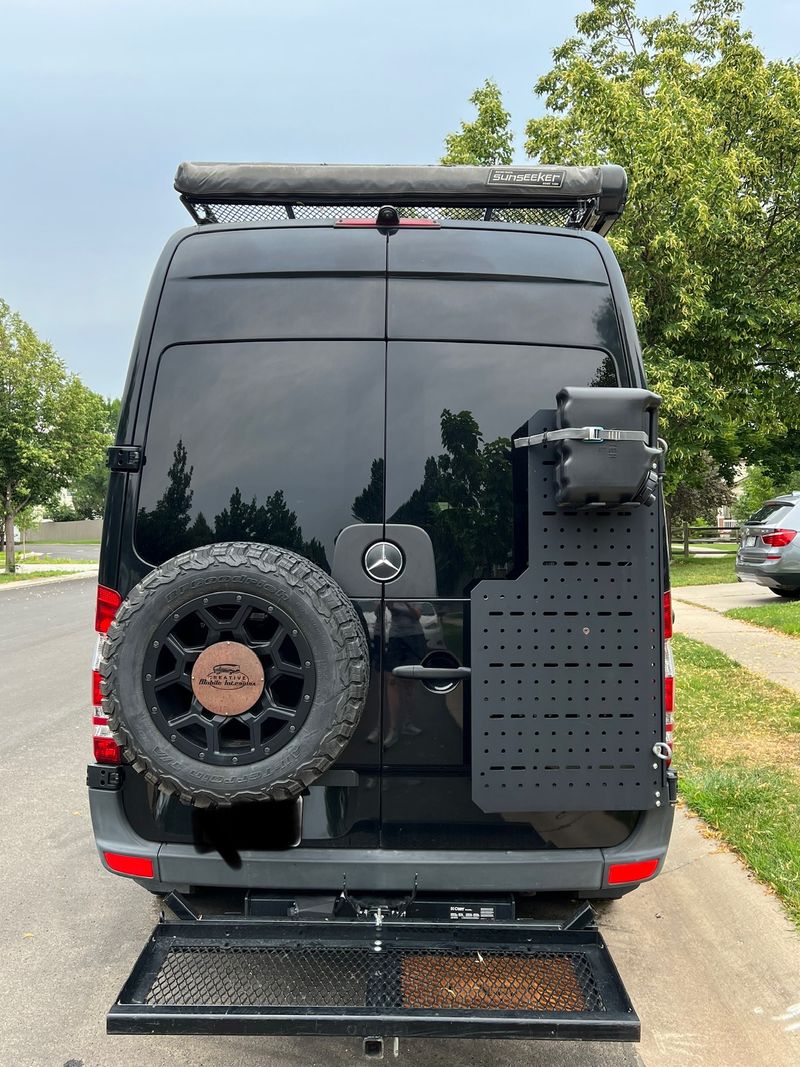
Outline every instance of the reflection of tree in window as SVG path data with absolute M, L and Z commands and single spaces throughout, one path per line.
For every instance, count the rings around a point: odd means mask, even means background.
M 244 541 L 270 544 L 292 550 L 310 559 L 326 570 L 330 570 L 323 544 L 315 538 L 305 541 L 295 512 L 287 506 L 283 489 L 275 490 L 260 506 L 255 497 L 249 502 L 245 501 L 238 486 L 234 487 L 227 507 L 215 516 L 213 530 L 201 511 L 191 522 L 193 492 L 190 487 L 194 469 L 188 465 L 188 452 L 180 439 L 173 452 L 173 461 L 167 473 L 167 488 L 152 510 L 139 509 L 136 538 L 145 557 L 154 562 L 161 562 L 182 552 L 211 543 L 227 541 Z
M 599 366 L 597 371 L 588 385 L 593 388 L 606 387 L 616 387 L 618 384 L 618 380 L 615 363 L 611 356 L 607 355 Z
M 386 521 L 423 526 L 432 539 L 440 584 L 443 589 L 465 589 L 472 579 L 483 574 L 506 573 L 510 567 L 511 533 L 514 524 L 511 467 L 512 451 L 510 438 L 502 437 L 485 444 L 477 422 L 470 410 L 454 413 L 444 408 L 440 420 L 443 454 L 426 458 L 422 483 Z
M 355 519 L 364 523 L 382 523 L 384 506 L 384 470 L 385 464 L 383 458 L 377 458 L 372 461 L 370 481 L 367 486 L 355 499 L 351 510 Z
M 193 467 L 188 466 L 188 454 L 183 442 L 179 439 L 174 450 L 172 463 L 167 473 L 167 488 L 151 512 L 141 509 L 138 516 L 137 537 L 148 556 L 161 562 L 193 546 L 188 535 L 190 525 L 193 493 L 190 487 L 193 474 Z

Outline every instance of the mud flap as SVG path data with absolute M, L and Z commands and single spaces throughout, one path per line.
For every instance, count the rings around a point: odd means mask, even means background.
M 160 921 L 107 1017 L 107 1031 L 114 1034 L 316 1035 L 407 1037 L 456 1037 L 638 1041 L 641 1027 L 604 941 L 596 929 L 561 929 L 524 922 L 456 923 L 333 921 L 201 921 Z

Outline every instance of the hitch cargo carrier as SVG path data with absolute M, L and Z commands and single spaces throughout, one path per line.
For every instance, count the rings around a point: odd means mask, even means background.
M 226 920 L 214 919 L 159 922 L 106 1020 L 109 1034 L 314 1035 L 380 1037 L 461 1037 L 638 1041 L 640 1024 L 598 929 L 568 929 L 522 921 L 480 923 L 341 920 Z

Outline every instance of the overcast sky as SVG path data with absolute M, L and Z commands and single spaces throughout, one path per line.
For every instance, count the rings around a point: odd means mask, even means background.
M 523 160 L 521 132 L 526 119 L 542 110 L 531 90 L 536 78 L 549 68 L 550 52 L 570 34 L 576 13 L 589 7 L 587 0 L 407 0 L 394 4 L 361 0 L 65 0 L 0 0 L 0 294 L 44 336 L 90 387 L 110 396 L 120 394 L 141 303 L 154 263 L 168 235 L 189 221 L 171 186 L 177 163 L 183 159 L 297 162 L 436 162 L 445 134 L 471 115 L 467 97 L 488 76 L 498 81 L 516 126 L 518 159 Z M 799 0 L 749 0 L 744 19 L 769 57 L 796 54 L 800 47 Z M 688 2 L 639 0 L 642 11 L 688 10 Z

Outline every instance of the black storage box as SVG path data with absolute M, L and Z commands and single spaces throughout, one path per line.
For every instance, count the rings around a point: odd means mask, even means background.
M 630 388 L 576 387 L 566 386 L 557 395 L 557 430 L 588 427 L 598 431 L 596 438 L 560 440 L 556 446 L 560 458 L 556 469 L 557 503 L 563 507 L 610 507 L 634 504 L 650 504 L 654 499 L 662 453 L 658 438 L 658 411 L 662 397 L 647 390 Z M 638 431 L 646 434 L 646 440 L 615 439 L 614 431 Z

